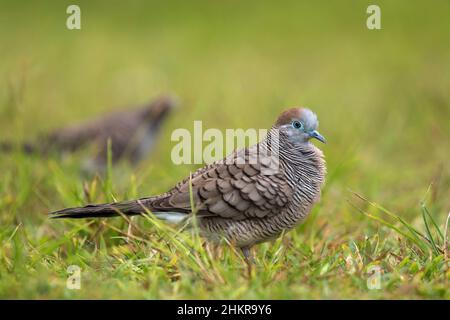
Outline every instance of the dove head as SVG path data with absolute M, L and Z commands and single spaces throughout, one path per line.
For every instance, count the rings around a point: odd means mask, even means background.
M 284 111 L 278 118 L 275 127 L 293 143 L 296 144 L 301 144 L 308 143 L 311 138 L 314 138 L 324 143 L 326 142 L 325 138 L 317 131 L 319 123 L 316 114 L 306 108 L 296 107 Z
M 157 123 L 161 120 L 168 115 L 171 110 L 177 107 L 178 103 L 177 99 L 173 97 L 169 96 L 160 96 L 149 104 L 149 105 L 144 108 L 144 117 L 151 122 L 155 122 Z

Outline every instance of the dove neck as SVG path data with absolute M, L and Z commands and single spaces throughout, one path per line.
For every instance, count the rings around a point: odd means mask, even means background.
M 268 151 L 273 154 L 279 154 L 280 158 L 290 159 L 294 157 L 296 159 L 296 155 L 307 156 L 321 156 L 317 154 L 318 150 L 312 143 L 308 142 L 302 142 L 296 143 L 289 139 L 287 135 L 274 126 L 268 132 L 266 137 L 262 140 L 260 144 L 262 148 Z

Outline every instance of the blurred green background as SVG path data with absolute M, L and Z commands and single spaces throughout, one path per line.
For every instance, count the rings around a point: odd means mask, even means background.
M 204 128 L 268 128 L 284 108 L 297 105 L 306 105 L 318 114 L 321 132 L 328 140 L 328 145 L 320 145 L 328 162 L 328 181 L 317 217 L 311 228 L 326 223 L 332 237 L 355 239 L 376 231 L 377 227 L 348 206 L 349 190 L 357 191 L 415 223 L 419 216 L 419 203 L 432 181 L 432 212 L 441 225 L 450 207 L 449 137 L 450 133 L 450 1 L 435 1 L 164 1 L 43 1 L 23 2 L 2 0 L 0 7 L 0 135 L 2 140 L 20 141 L 46 131 L 90 118 L 117 107 L 141 104 L 163 92 L 178 95 L 182 104 L 166 124 L 155 152 L 137 168 L 121 167 L 114 169 L 114 192 L 119 199 L 162 192 L 187 175 L 196 166 L 174 166 L 170 160 L 170 134 L 174 128 L 192 128 L 192 120 L 203 120 Z M 46 211 L 83 203 L 82 191 L 83 179 L 77 169 L 77 159 L 60 160 L 1 154 L 0 159 L 0 217 L 2 233 L 7 239 L 18 224 L 28 231 L 30 241 L 40 241 L 66 229 L 59 223 L 56 227 L 46 220 Z M 20 279 L 9 271 L 11 276 L 0 275 L 0 295 L 4 297 L 47 297 L 47 293 L 34 295 L 34 284 L 27 294 L 20 290 Z M 81 30 L 67 30 L 66 25 L 66 7 L 77 3 L 81 8 Z M 381 6 L 381 30 L 368 30 L 366 8 L 370 3 Z M 244 290 L 241 297 L 278 297 L 299 298 L 308 297 L 301 289 L 291 296 L 281 294 L 253 295 Z M 158 297 L 207 297 L 207 294 L 173 294 L 172 287 Z M 340 293 L 318 290 L 316 297 L 336 297 Z M 350 289 L 346 296 L 356 296 L 357 290 Z M 96 297 L 111 296 L 111 292 L 98 293 Z M 216 292 L 212 297 L 227 297 Z

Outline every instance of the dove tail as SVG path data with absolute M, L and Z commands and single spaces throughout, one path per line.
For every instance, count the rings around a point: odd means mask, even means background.
M 129 201 L 96 205 L 88 205 L 83 207 L 69 208 L 56 211 L 49 214 L 50 218 L 54 219 L 65 218 L 89 218 L 112 217 L 116 216 L 125 215 L 129 216 L 138 215 L 146 212 L 146 208 L 138 199 L 133 201 Z M 149 207 L 148 210 L 152 210 Z
M 82 207 L 69 208 L 56 211 L 49 214 L 50 219 L 70 218 L 74 219 L 85 218 L 99 218 L 104 217 L 106 218 L 124 215 L 131 216 L 144 214 L 150 211 L 155 217 L 168 223 L 175 224 L 179 224 L 184 222 L 190 217 L 186 212 L 166 211 L 153 211 L 151 205 L 152 198 L 141 198 L 143 199 L 128 201 L 95 205 L 89 205 Z
M 21 151 L 27 154 L 29 154 L 34 153 L 38 151 L 36 147 L 32 144 L 29 143 L 17 144 L 9 142 L 0 142 L 0 151 L 3 152 L 8 152 Z

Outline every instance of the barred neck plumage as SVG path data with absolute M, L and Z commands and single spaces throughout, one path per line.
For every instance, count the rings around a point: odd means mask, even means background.
M 280 155 L 280 157 L 287 161 L 294 161 L 298 160 L 299 162 L 308 161 L 313 160 L 311 161 L 317 160 L 323 164 L 323 153 L 315 145 L 310 142 L 304 143 L 295 143 L 290 140 L 287 135 L 277 129 L 276 127 L 272 127 L 268 132 L 266 137 L 260 142 L 261 146 L 268 150 Z
M 324 177 L 326 173 L 326 169 L 322 151 L 313 144 L 309 142 L 307 143 L 296 143 L 291 141 L 283 132 L 279 131 L 276 127 L 272 127 L 268 132 L 267 136 L 263 139 L 259 145 L 260 148 L 263 149 L 270 154 L 278 156 L 291 178 L 298 180 L 299 178 L 312 179 L 322 185 L 324 181 Z
M 312 205 L 320 199 L 321 189 L 325 181 L 326 168 L 322 151 L 311 143 L 295 143 L 284 134 L 273 127 L 269 132 L 264 142 L 269 146 L 269 150 L 273 150 L 279 146 L 278 153 L 280 165 L 283 169 L 286 180 L 293 192 L 291 200 L 282 215 L 274 216 L 270 223 L 273 223 L 282 229 L 289 229 L 294 227 L 297 223 L 305 218 L 311 210 Z

